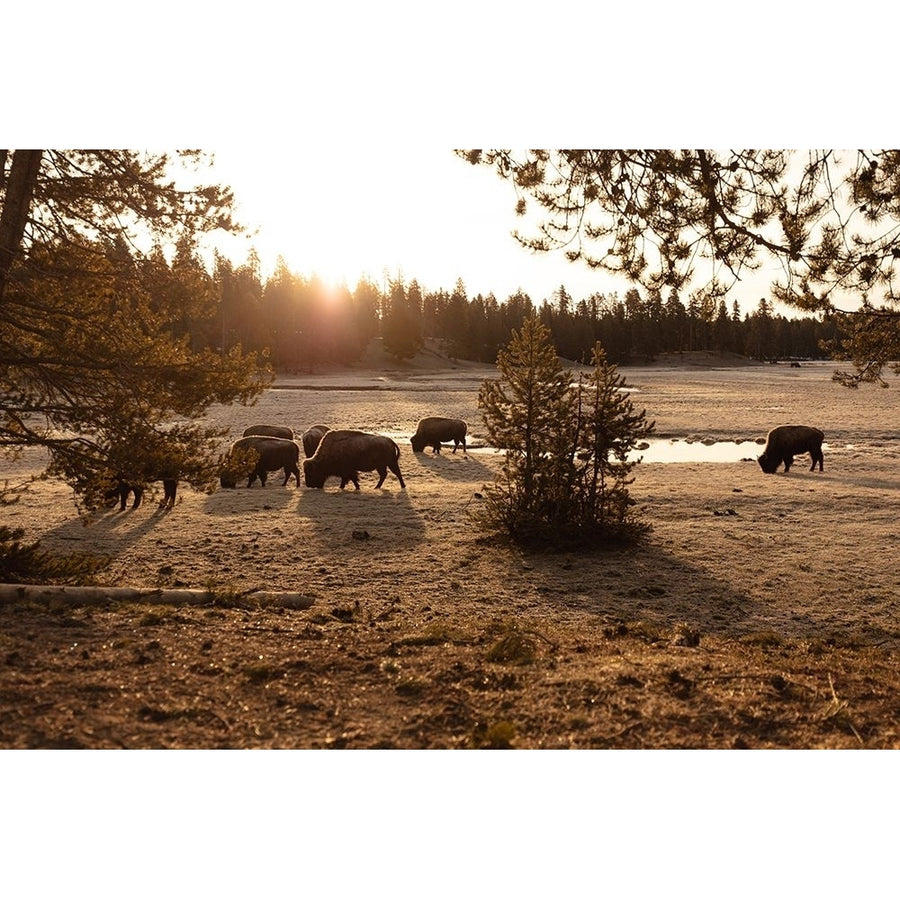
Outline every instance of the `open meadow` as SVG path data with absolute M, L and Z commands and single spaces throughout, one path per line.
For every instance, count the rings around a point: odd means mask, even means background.
M 493 368 L 421 357 L 405 365 L 282 377 L 250 408 L 233 406 L 210 411 L 236 437 L 252 422 L 287 424 L 299 432 L 316 422 L 391 435 L 400 444 L 405 491 L 390 472 L 381 490 L 365 472 L 360 491 L 340 490 L 336 478 L 315 491 L 271 475 L 267 486 L 199 493 L 182 484 L 174 510 L 161 510 L 151 495 L 138 510 L 107 510 L 86 523 L 79 518 L 70 488 L 57 480 L 31 481 L 45 461 L 37 451 L 4 465 L 7 488 L 22 488 L 16 503 L 3 507 L 3 521 L 52 552 L 99 554 L 111 559 L 97 580 L 106 585 L 209 589 L 209 600 L 198 604 L 6 602 L 0 608 L 0 747 L 133 748 L 635 748 L 900 747 L 900 519 L 900 387 L 849 390 L 831 382 L 834 364 L 737 365 L 712 357 L 620 369 L 663 441 L 693 441 L 681 462 L 642 462 L 630 493 L 652 532 L 636 549 L 527 553 L 475 527 L 471 516 L 500 459 L 485 443 L 476 393 Z M 770 427 L 788 422 L 815 425 L 826 433 L 824 473 L 810 472 L 808 457 L 799 457 L 789 474 L 764 475 L 755 461 L 762 444 L 742 458 L 711 462 L 703 456 L 713 442 L 761 441 Z M 468 420 L 470 453 L 413 454 L 408 441 L 420 417 L 437 414 Z M 307 610 L 258 603 L 252 593 L 259 590 L 300 592 L 313 602 Z

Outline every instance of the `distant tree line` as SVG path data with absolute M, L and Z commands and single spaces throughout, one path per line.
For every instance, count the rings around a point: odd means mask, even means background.
M 492 294 L 470 297 L 461 279 L 451 289 L 424 290 L 416 280 L 386 279 L 379 285 L 363 278 L 352 291 L 346 285 L 334 290 L 315 277 L 296 275 L 280 259 L 272 276 L 261 279 L 258 259 L 252 254 L 246 263 L 237 267 L 224 257 L 217 257 L 208 288 L 220 297 L 215 317 L 192 323 L 193 341 L 211 347 L 268 352 L 271 365 L 278 370 L 308 371 L 325 363 L 349 364 L 359 360 L 374 337 L 381 336 L 386 351 L 399 359 L 410 358 L 427 343 L 454 358 L 493 363 L 514 330 L 520 329 L 533 310 L 549 331 L 562 357 L 588 364 L 598 340 L 611 363 L 618 365 L 651 361 L 660 354 L 699 351 L 742 354 L 754 359 L 822 358 L 838 336 L 834 319 L 808 316 L 788 318 L 774 312 L 772 304 L 763 297 L 752 312 L 741 312 L 738 304 L 692 296 L 685 302 L 674 288 L 666 296 L 633 288 L 623 295 L 598 293 L 576 300 L 562 284 L 550 297 L 536 303 L 521 289 L 501 302 Z

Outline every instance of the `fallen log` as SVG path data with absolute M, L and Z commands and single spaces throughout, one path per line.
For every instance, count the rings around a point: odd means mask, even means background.
M 0 604 L 28 601 L 51 604 L 82 605 L 95 605 L 113 602 L 128 602 L 173 605 L 207 605 L 276 607 L 296 609 L 306 609 L 314 604 L 315 598 L 308 594 L 259 590 L 241 592 L 232 590 L 148 588 L 91 586 L 13 584 L 0 584 Z

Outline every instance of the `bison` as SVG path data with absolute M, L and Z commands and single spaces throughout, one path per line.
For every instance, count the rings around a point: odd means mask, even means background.
M 291 427 L 265 424 L 256 424 L 246 428 L 243 433 L 243 437 L 252 436 L 264 436 L 277 437 L 289 440 L 293 440 L 295 436 L 293 429 Z
M 425 417 L 418 422 L 416 432 L 411 439 L 412 448 L 414 452 L 422 452 L 426 446 L 431 445 L 435 453 L 440 453 L 441 443 L 450 441 L 454 442 L 453 454 L 461 443 L 464 454 L 466 450 L 466 443 L 467 423 L 461 419 L 441 417 Z
M 399 480 L 401 488 L 406 488 L 398 463 L 400 450 L 393 440 L 384 436 L 346 429 L 335 429 L 325 433 L 312 457 L 304 460 L 303 467 L 306 486 L 312 488 L 323 488 L 327 477 L 336 476 L 341 478 L 341 490 L 351 480 L 359 491 L 359 471 L 377 471 L 380 476 L 375 488 L 381 488 L 389 468 Z
M 235 488 L 237 480 L 236 466 L 241 456 L 253 453 L 255 462 L 249 474 L 248 487 L 258 478 L 264 487 L 269 473 L 283 468 L 285 475 L 283 485 L 287 484 L 293 474 L 299 487 L 299 446 L 295 441 L 284 438 L 264 436 L 247 436 L 238 439 L 232 445 L 227 456 L 220 475 L 221 486 L 227 488 Z M 246 468 L 242 474 L 248 473 Z
M 823 472 L 823 459 L 822 444 L 824 440 L 824 433 L 817 428 L 801 425 L 783 425 L 772 429 L 768 434 L 764 451 L 757 459 L 764 473 L 773 474 L 783 462 L 785 474 L 789 471 L 795 455 L 809 453 L 812 463 L 810 471 L 814 471 L 818 463 L 819 470 Z
M 115 488 L 108 494 L 114 503 L 117 498 L 120 504 L 120 511 L 126 508 L 127 500 L 130 493 L 135 494 L 131 509 L 137 509 L 141 504 L 145 486 L 139 483 L 126 481 L 119 477 Z M 160 505 L 168 509 L 173 508 L 175 504 L 177 485 L 177 479 L 171 478 L 163 478 L 164 498 Z
M 327 432 L 331 430 L 329 426 L 319 424 L 311 426 L 302 433 L 301 440 L 305 456 L 309 459 L 314 455 L 323 436 Z

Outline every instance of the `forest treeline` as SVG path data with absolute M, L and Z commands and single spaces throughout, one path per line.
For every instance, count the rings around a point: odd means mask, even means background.
M 261 279 L 258 259 L 252 254 L 246 263 L 238 266 L 217 255 L 208 287 L 219 297 L 216 314 L 210 319 L 186 323 L 196 350 L 202 347 L 267 351 L 273 368 L 280 371 L 307 371 L 323 363 L 351 364 L 362 356 L 373 337 L 381 336 L 385 350 L 399 359 L 411 357 L 427 342 L 454 358 L 493 363 L 514 329 L 519 329 L 532 310 L 549 329 L 560 356 L 577 362 L 589 361 L 597 340 L 611 362 L 618 365 L 650 361 L 662 353 L 693 351 L 731 352 L 760 360 L 826 357 L 825 347 L 836 339 L 836 322 L 808 316 L 788 318 L 774 312 L 772 304 L 763 297 L 752 312 L 741 313 L 737 303 L 680 297 L 673 289 L 666 297 L 632 288 L 622 295 L 597 293 L 575 300 L 562 284 L 551 297 L 537 301 L 521 290 L 500 301 L 493 294 L 469 296 L 461 279 L 451 289 L 424 290 L 415 279 L 387 278 L 379 285 L 363 278 L 352 291 L 347 285 L 334 289 L 316 278 L 294 274 L 281 259 L 271 277 Z

